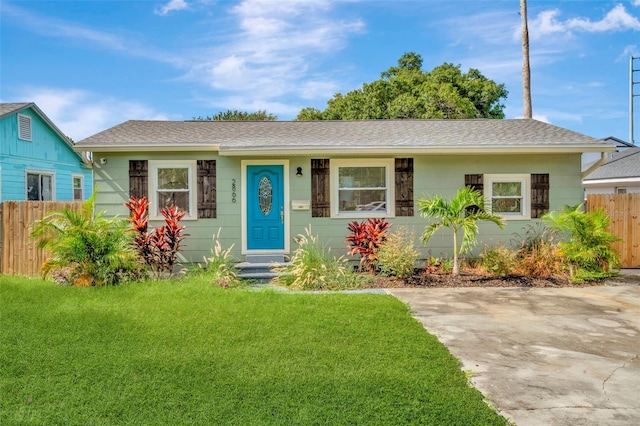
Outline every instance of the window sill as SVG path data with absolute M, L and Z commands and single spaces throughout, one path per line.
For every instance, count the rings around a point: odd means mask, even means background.
M 393 214 L 388 214 L 387 212 L 377 211 L 362 211 L 355 213 L 350 212 L 348 213 L 336 213 L 332 214 L 331 218 L 340 219 L 358 219 L 379 218 L 393 218 L 396 216 Z

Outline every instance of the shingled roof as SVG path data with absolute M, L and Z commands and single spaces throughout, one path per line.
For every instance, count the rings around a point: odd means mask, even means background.
M 546 123 L 529 119 L 478 119 L 474 120 L 372 120 L 348 121 L 128 121 L 82 140 L 75 145 L 77 150 L 111 151 L 176 150 L 215 149 L 226 155 L 264 154 L 275 150 L 295 154 L 323 151 L 336 153 L 365 148 L 371 153 L 428 152 L 468 153 L 477 149 L 483 152 L 597 152 L 614 150 L 612 146 L 601 140 Z
M 640 148 L 629 148 L 622 151 L 615 153 L 611 158 L 592 173 L 585 181 L 586 182 L 594 180 L 609 179 L 634 178 L 640 178 Z
M 26 103 L 22 102 L 24 103 L 0 103 L 0 118 L 4 118 L 3 117 L 12 113 L 20 111 L 34 104 L 30 103 Z

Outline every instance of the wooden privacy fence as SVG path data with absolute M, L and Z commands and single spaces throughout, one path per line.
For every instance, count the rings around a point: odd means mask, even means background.
M 622 239 L 622 241 L 615 243 L 614 248 L 620 253 L 623 268 L 640 268 L 640 194 L 589 194 L 587 197 L 587 211 L 592 211 L 598 209 L 603 209 L 611 220 L 609 231 L 613 234 Z
M 66 209 L 69 210 L 80 211 L 82 203 L 69 201 L 6 201 L 0 205 L 0 218 L 1 240 L 0 252 L 1 257 L 0 270 L 3 274 L 13 274 L 29 276 L 39 276 L 41 272 L 41 267 L 46 258 L 45 252 L 37 247 L 37 241 L 30 236 L 33 223 L 43 218 L 49 213 Z

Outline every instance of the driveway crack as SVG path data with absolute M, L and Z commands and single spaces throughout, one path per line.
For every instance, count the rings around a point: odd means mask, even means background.
M 608 380 L 619 370 L 625 368 L 628 362 L 632 362 L 638 360 L 640 356 L 640 354 L 636 354 L 634 357 L 627 361 L 623 362 L 622 366 L 616 367 L 604 381 L 603 380 L 602 386 L 602 390 L 608 401 L 609 399 L 605 387 Z

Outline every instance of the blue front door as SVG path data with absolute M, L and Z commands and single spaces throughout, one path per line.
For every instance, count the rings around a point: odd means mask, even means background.
M 284 169 L 282 165 L 248 165 L 247 173 L 247 250 L 284 250 Z

